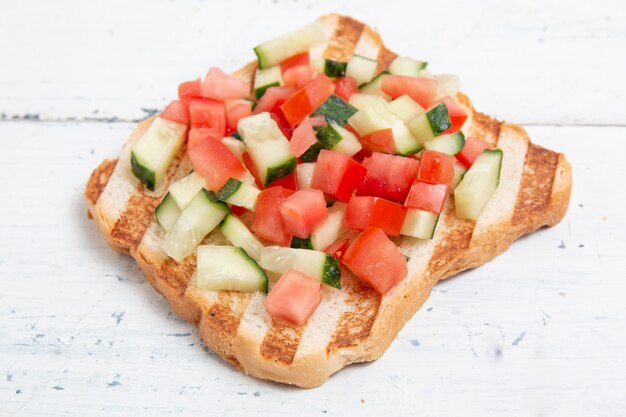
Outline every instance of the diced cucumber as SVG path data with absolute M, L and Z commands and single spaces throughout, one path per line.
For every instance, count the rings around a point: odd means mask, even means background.
M 359 86 L 359 92 L 366 94 L 374 94 L 383 97 L 387 102 L 392 98 L 382 91 L 382 77 L 390 72 L 387 71 L 383 71 L 375 76 L 370 82 L 363 84 Z
M 316 163 L 303 163 L 299 164 L 296 168 L 296 174 L 298 186 L 298 189 L 310 189 L 311 187 L 313 174 L 315 170 Z
M 268 278 L 265 272 L 242 248 L 231 246 L 200 245 L 197 249 L 197 269 L 196 284 L 200 289 L 209 290 L 225 290 L 245 292 L 259 292 L 268 293 Z
M 258 66 L 262 69 L 276 65 L 288 58 L 300 53 L 307 51 L 316 46 L 326 42 L 326 36 L 320 24 L 316 22 L 265 42 L 254 48 L 254 51 L 258 58 Z
M 352 106 L 359 110 L 360 110 L 368 105 L 375 99 L 380 96 L 373 94 L 353 93 L 350 97 L 349 102 Z
M 131 168 L 135 176 L 145 184 L 149 190 L 154 190 L 165 175 L 174 157 L 179 150 L 184 140 L 187 127 L 188 126 L 158 117 L 153 120 L 151 124 L 134 145 L 131 152 Z
M 372 80 L 376 71 L 378 64 L 376 60 L 371 59 L 358 55 L 354 55 L 348 63 L 345 75 L 353 77 L 356 81 L 357 85 L 361 85 L 367 83 Z
M 327 76 L 332 77 L 341 77 L 345 75 L 348 62 L 343 62 L 331 60 L 326 57 L 324 67 L 324 72 Z
M 424 143 L 424 148 L 428 150 L 434 150 L 451 155 L 455 155 L 459 153 L 463 148 L 465 143 L 465 139 L 464 134 L 460 131 L 454 132 L 456 133 L 442 135 L 429 140 Z
M 434 235 L 435 229 L 440 215 L 431 212 L 413 208 L 409 208 L 406 215 L 400 232 L 402 235 L 409 236 L 421 239 L 432 239 Z
M 163 199 L 160 204 L 156 207 L 155 211 L 155 215 L 157 222 L 162 229 L 166 232 L 170 231 L 180 216 L 182 211 L 174 200 L 170 192 L 168 192 Z
M 232 214 L 228 214 L 220 224 L 220 231 L 222 234 L 232 245 L 243 248 L 250 256 L 258 262 L 260 259 L 260 254 L 261 250 L 264 246 L 239 218 Z
M 454 190 L 458 185 L 460 183 L 464 176 L 467 171 L 467 168 L 462 164 L 458 161 L 456 159 L 453 165 L 454 171 L 454 175 L 453 180 L 451 185 L 451 189 Z
M 246 149 L 252 160 L 264 186 L 293 172 L 296 166 L 296 159 L 290 148 L 289 142 L 276 123 L 266 111 L 259 114 L 243 118 L 238 122 L 238 130 L 246 146 Z
M 231 136 L 229 136 L 222 138 L 222 142 L 243 164 L 243 155 L 246 151 L 246 147 L 244 143 L 239 139 L 237 139 Z
M 344 126 L 349 118 L 358 111 L 358 110 L 338 96 L 332 94 L 319 108 L 315 110 L 313 114 L 322 115 L 329 122 L 334 122 L 341 126 Z
M 391 74 L 408 76 L 412 76 L 416 77 L 420 75 L 420 71 L 426 68 L 427 62 L 418 61 L 410 58 L 397 56 L 394 60 L 390 65 L 389 70 Z
M 292 237 L 291 247 L 294 248 L 311 249 L 323 251 L 334 242 L 338 240 L 344 230 L 343 225 L 343 219 L 346 208 L 346 204 L 338 202 L 328 209 L 328 217 L 322 224 L 318 226 L 308 238 L 304 239 L 296 237 Z
M 331 122 L 324 126 L 315 127 L 316 136 L 318 141 L 324 149 L 332 150 L 346 155 L 351 157 L 360 151 L 362 147 L 358 139 L 353 133 L 333 122 Z
M 169 192 L 180 209 L 183 210 L 193 199 L 201 189 L 207 187 L 206 180 L 202 176 L 195 172 L 191 172 L 191 173 L 170 185 Z
M 255 210 L 257 198 L 260 192 L 259 189 L 252 185 L 233 178 L 230 178 L 220 189 L 216 194 L 218 200 L 253 211 Z
M 397 98 L 389 103 L 389 107 L 393 113 L 401 119 L 405 123 L 407 123 L 416 117 L 423 113 L 424 113 L 425 109 L 417 103 L 409 96 L 405 94 Z
M 423 144 L 427 141 L 439 135 L 450 127 L 451 123 L 445 103 L 442 102 L 436 106 L 407 123 L 408 127 L 416 138 Z
M 499 184 L 500 174 L 503 156 L 502 150 L 498 149 L 486 149 L 478 157 L 466 173 L 454 192 L 455 199 L 456 213 L 459 218 L 472 219 L 477 219 Z
M 455 97 L 459 91 L 460 87 L 460 83 L 458 75 L 448 74 L 437 75 L 436 78 L 438 81 L 438 97 L 444 97 L 446 96 Z
M 315 161 L 316 161 L 320 152 L 323 148 L 321 143 L 319 142 L 320 141 L 316 142 L 307 149 L 300 157 L 300 159 L 306 163 L 311 163 Z
M 340 283 L 341 272 L 338 260 L 332 256 L 323 252 L 315 250 L 287 248 L 276 246 L 271 246 L 262 248 L 261 255 L 260 264 L 263 268 L 276 273 L 283 273 L 290 269 L 293 269 L 305 274 L 314 279 L 336 288 L 341 288 Z
M 265 92 L 269 87 L 280 86 L 284 84 L 283 82 L 281 69 L 280 65 L 276 65 L 265 69 L 257 68 L 255 75 L 253 91 L 256 99 L 258 100 Z
M 166 235 L 161 243 L 161 247 L 167 255 L 179 262 L 192 253 L 195 248 L 204 238 L 209 233 L 214 229 L 229 212 L 228 206 L 216 199 L 213 193 L 202 188 L 198 193 L 184 210 L 173 227 Z
M 347 121 L 356 131 L 360 136 L 364 136 L 370 133 L 387 128 L 391 128 L 393 132 L 395 153 L 402 155 L 408 155 L 417 152 L 422 147 L 401 119 L 392 112 L 387 102 L 379 96 L 376 100 L 372 100 L 372 103 L 360 110 Z
M 234 138 L 240 141 L 242 141 L 242 139 L 238 132 L 235 131 L 230 134 L 230 137 Z M 256 103 L 257 102 L 253 102 L 252 110 L 253 109 L 254 111 L 254 106 Z

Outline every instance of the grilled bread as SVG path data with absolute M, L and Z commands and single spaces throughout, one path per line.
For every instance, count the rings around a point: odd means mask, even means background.
M 453 197 L 449 197 L 432 240 L 418 240 L 407 236 L 393 239 L 409 257 L 408 276 L 384 297 L 359 280 L 346 269 L 342 269 L 342 290 L 323 285 L 323 302 L 304 325 L 293 326 L 273 321 L 263 307 L 264 294 L 200 290 L 195 285 L 195 255 L 191 255 L 179 263 L 168 257 L 158 248 L 164 235 L 154 219 L 154 210 L 164 195 L 169 184 L 187 174 L 192 168 L 183 146 L 170 167 L 165 178 L 154 191 L 149 191 L 131 172 L 129 155 L 133 144 L 151 123 L 152 119 L 145 120 L 136 127 L 117 160 L 106 160 L 95 169 L 88 182 L 85 193 L 90 215 L 111 247 L 136 259 L 152 286 L 168 300 L 175 312 L 197 326 L 205 343 L 233 366 L 252 376 L 304 387 L 318 387 L 333 373 L 352 363 L 375 360 L 383 354 L 405 323 L 422 305 L 437 282 L 461 271 L 481 265 L 504 251 L 514 240 L 543 226 L 553 226 L 563 218 L 568 206 L 572 182 L 570 166 L 564 155 L 531 143 L 525 131 L 520 126 L 498 121 L 473 109 L 468 98 L 460 93 L 458 99 L 471 115 L 463 129 L 466 136 L 477 136 L 503 150 L 504 156 L 499 186 L 478 219 L 474 221 L 456 218 Z M 323 56 L 339 61 L 347 61 L 354 53 L 378 59 L 378 70 L 385 69 L 397 55 L 384 47 L 378 34 L 367 26 L 349 17 L 330 15 L 319 18 L 329 38 Z M 252 83 L 256 66 L 254 61 L 234 74 Z M 203 242 L 211 244 L 228 244 L 216 228 Z

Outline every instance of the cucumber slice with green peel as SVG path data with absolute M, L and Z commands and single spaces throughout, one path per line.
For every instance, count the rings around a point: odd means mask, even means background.
M 161 244 L 161 247 L 167 255 L 179 262 L 191 254 L 195 248 L 204 238 L 209 233 L 215 228 L 230 211 L 225 203 L 218 201 L 212 192 L 202 189 L 198 193 L 184 210 L 170 231 L 165 236 Z
M 299 164 L 296 168 L 296 175 L 298 187 L 299 190 L 304 189 L 310 189 L 311 187 L 313 175 L 314 171 L 315 171 L 316 163 L 312 162 L 313 163 L 303 163 Z
M 429 140 L 424 143 L 424 148 L 428 150 L 432 150 L 437 151 L 451 155 L 455 155 L 459 153 L 463 149 L 465 142 L 465 138 L 464 134 L 460 131 L 454 133 L 442 135 Z
M 459 218 L 470 219 L 476 220 L 495 191 L 499 183 L 500 174 L 503 156 L 502 150 L 498 149 L 486 149 L 479 155 L 454 191 L 455 201 L 456 213 Z
M 420 239 L 433 239 L 434 234 L 439 217 L 439 214 L 413 208 L 409 208 L 405 217 L 400 234 Z
M 398 56 L 392 62 L 389 67 L 389 73 L 396 75 L 412 76 L 416 77 L 420 75 L 420 71 L 427 67 L 428 63 L 420 61 L 405 57 Z
M 206 180 L 202 176 L 195 172 L 191 172 L 191 173 L 170 185 L 169 192 L 176 203 L 181 210 L 187 207 L 200 190 L 207 187 Z
M 337 241 L 345 229 L 343 226 L 343 219 L 346 208 L 346 204 L 337 202 L 328 211 L 328 216 L 326 220 L 316 228 L 308 238 L 304 239 L 293 236 L 292 238 L 291 247 L 294 248 L 311 249 L 323 251 L 333 243 Z
M 359 92 L 366 94 L 373 94 L 383 97 L 387 102 L 392 98 L 382 91 L 382 77 L 390 72 L 387 71 L 383 71 L 375 76 L 370 82 L 363 84 L 359 86 Z
M 350 97 L 349 104 L 356 108 L 358 111 L 370 104 L 379 96 L 374 94 L 353 93 Z
M 353 133 L 333 122 L 331 122 L 324 126 L 315 127 L 316 136 L 318 141 L 324 149 L 332 150 L 346 155 L 351 157 L 360 151 L 362 147 L 358 139 Z
M 134 145 L 131 151 L 131 168 L 134 175 L 145 184 L 148 189 L 154 191 L 156 187 L 164 177 L 174 157 L 180 149 L 184 140 L 187 127 L 188 126 L 158 117 L 153 120 L 151 124 Z
M 232 132 L 229 137 L 231 137 L 237 140 L 242 141 L 243 141 L 241 137 L 238 132 L 234 131 L 236 132 Z M 257 102 L 254 102 L 253 105 L 253 110 L 254 108 L 254 104 Z
M 320 152 L 323 148 L 322 144 L 320 142 L 316 142 L 308 148 L 300 157 L 301 160 L 306 163 L 312 163 L 317 160 L 318 156 Z
M 259 114 L 247 117 L 240 120 L 238 124 L 238 131 L 242 137 L 247 150 L 254 164 L 262 183 L 266 186 L 272 182 L 278 179 L 288 175 L 295 170 L 296 164 L 296 158 L 290 148 L 289 142 L 283 134 L 276 123 L 266 111 Z
M 276 65 L 265 69 L 257 68 L 255 75 L 254 81 L 254 85 L 253 89 L 254 95 L 257 100 L 261 98 L 261 97 L 269 87 L 280 86 L 284 85 L 281 69 L 280 65 Z
M 439 135 L 452 126 L 446 105 L 442 102 L 436 106 L 407 123 L 407 125 L 413 134 L 422 144 L 431 139 Z
M 454 173 L 453 182 L 452 180 L 451 189 L 453 190 L 456 188 L 463 178 L 466 172 L 467 172 L 467 168 L 462 164 L 458 161 L 455 161 L 453 165 Z
M 219 290 L 225 290 L 245 292 L 268 292 L 268 278 L 265 272 L 242 248 L 231 246 L 200 245 L 197 249 L 197 263 L 196 286 L 201 289 L 214 291 Z
M 261 191 L 259 189 L 252 185 L 233 178 L 230 178 L 220 189 L 216 194 L 218 200 L 254 211 L 256 206 L 257 197 Z
M 346 72 L 345 75 L 353 77 L 358 85 L 361 85 L 370 82 L 374 76 L 378 65 L 377 60 L 371 59 L 358 55 L 354 55 L 351 59 L 347 64 Z
M 333 77 L 341 77 L 345 75 L 348 62 L 343 62 L 331 60 L 326 57 L 324 65 L 324 72 L 326 76 Z
M 288 58 L 300 53 L 305 52 L 314 47 L 323 44 L 326 40 L 326 36 L 321 25 L 317 22 L 300 28 L 296 30 L 265 42 L 255 47 L 254 51 L 258 59 L 258 67 L 264 69 L 279 64 Z
M 264 246 L 239 218 L 232 214 L 228 214 L 220 224 L 220 231 L 222 234 L 232 245 L 243 248 L 249 256 L 258 261 L 260 260 L 260 252 Z
M 222 138 L 221 142 L 243 163 L 243 155 L 246 150 L 246 145 L 240 140 L 242 139 L 237 139 L 231 136 L 227 136 Z
M 417 103 L 409 96 L 405 94 L 397 98 L 389 103 L 389 107 L 393 113 L 401 119 L 405 123 L 407 123 L 416 117 L 425 112 L 425 109 Z
M 442 74 L 435 77 L 438 81 L 438 97 L 444 97 L 446 96 L 455 97 L 459 91 L 460 87 L 460 83 L 458 75 L 448 74 Z
M 264 269 L 278 273 L 283 273 L 290 269 L 293 269 L 305 274 L 314 279 L 336 288 L 341 288 L 340 281 L 341 272 L 338 259 L 324 252 L 313 250 L 288 248 L 275 246 L 264 247 L 261 251 L 261 258 L 259 263 Z
M 170 231 L 180 216 L 182 211 L 172 197 L 172 195 L 168 192 L 163 199 L 160 204 L 156 207 L 155 211 L 155 215 L 157 222 L 162 229 L 166 232 Z
M 349 118 L 358 111 L 357 109 L 338 96 L 332 94 L 320 107 L 313 112 L 313 114 L 324 116 L 328 122 L 334 122 L 341 126 L 344 126 Z
M 356 131 L 362 137 L 373 132 L 384 129 L 391 128 L 393 133 L 394 141 L 394 152 L 400 155 L 409 155 L 419 151 L 422 147 L 420 143 L 413 135 L 401 119 L 392 112 L 387 102 L 379 96 L 376 100 L 372 100 L 371 104 L 360 110 L 347 121 Z

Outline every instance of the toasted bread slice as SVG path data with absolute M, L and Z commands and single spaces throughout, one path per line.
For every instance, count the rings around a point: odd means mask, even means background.
M 319 386 L 333 373 L 352 363 L 375 360 L 382 355 L 404 325 L 424 302 L 437 282 L 464 270 L 482 265 L 506 249 L 514 240 L 543 226 L 553 226 L 562 219 L 568 207 L 571 188 L 571 168 L 564 156 L 531 143 L 525 131 L 517 125 L 500 122 L 474 110 L 466 96 L 459 94 L 458 98 L 471 115 L 464 128 L 466 135 L 476 135 L 504 150 L 500 185 L 476 222 L 456 218 L 453 197 L 448 198 L 433 240 L 424 241 L 406 237 L 395 239 L 405 254 L 410 256 L 408 277 L 383 297 L 343 268 L 341 291 L 324 285 L 323 301 L 305 325 L 291 326 L 272 321 L 263 307 L 264 295 L 221 291 L 202 291 L 194 285 L 195 258 L 193 254 L 180 263 L 168 258 L 158 247 L 163 234 L 154 219 L 154 210 L 170 183 L 188 173 L 191 165 L 184 149 L 180 151 L 161 185 L 153 192 L 148 191 L 130 172 L 129 149 L 150 123 L 150 119 L 140 122 L 117 159 L 104 161 L 92 174 L 86 189 L 89 212 L 112 248 L 135 258 L 153 287 L 165 296 L 177 313 L 198 327 L 205 343 L 232 365 L 253 376 L 305 387 Z M 365 25 L 348 17 L 332 15 L 320 18 L 330 41 L 318 52 L 329 58 L 345 62 L 354 53 L 377 59 L 379 69 L 385 69 L 396 55 L 384 47 L 377 33 Z M 254 61 L 234 74 L 252 83 L 256 65 Z M 206 243 L 227 243 L 217 230 L 206 237 Z

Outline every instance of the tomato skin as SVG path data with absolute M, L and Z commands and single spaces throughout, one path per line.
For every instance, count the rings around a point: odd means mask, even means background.
M 356 195 L 362 195 L 379 197 L 396 202 L 404 202 L 411 187 L 417 176 L 419 161 L 413 158 L 406 157 L 374 152 L 371 156 L 363 160 L 362 165 L 368 169 L 367 175 L 358 188 Z
M 204 177 L 210 189 L 216 192 L 231 178 L 241 179 L 247 172 L 241 163 L 233 153 L 216 137 L 211 129 L 191 129 L 189 133 L 188 145 L 187 150 L 195 171 Z
M 301 89 L 297 91 L 281 105 L 284 116 L 291 126 L 299 124 L 302 120 L 316 109 L 334 93 L 335 86 L 329 78 L 324 74 L 319 74 L 310 81 Z
M 387 128 L 376 131 L 366 135 L 360 138 L 360 141 L 364 147 L 368 148 L 368 149 L 373 152 L 394 153 L 394 146 L 393 133 L 391 128 Z
M 450 128 L 441 133 L 444 134 L 453 133 L 461 129 L 468 117 L 468 115 L 465 111 L 455 100 L 448 96 L 445 96 L 443 99 L 439 100 L 431 107 L 435 106 L 441 102 L 444 102 L 447 108 L 449 117 L 452 124 Z
M 295 325 L 301 325 L 305 323 L 321 302 L 322 298 L 321 291 L 321 283 L 298 271 L 293 270 L 289 270 L 284 273 L 273 287 L 264 302 L 265 307 L 269 315 L 276 320 L 283 320 L 291 323 Z
M 456 159 L 467 168 L 469 169 L 479 155 L 486 149 L 490 148 L 490 145 L 486 142 L 478 138 L 474 137 L 470 137 L 465 140 L 465 144 L 463 149 L 456 155 Z
M 423 107 L 428 108 L 435 101 L 437 94 L 438 80 L 422 77 L 415 77 L 399 75 L 383 75 L 382 84 L 382 90 L 394 99 L 406 94 Z
M 283 80 L 285 85 L 296 89 L 300 89 L 304 87 L 309 80 L 311 79 L 313 72 L 310 66 L 308 65 L 301 65 L 290 68 L 283 72 Z
M 255 184 L 261 191 L 265 188 L 259 176 L 253 161 L 249 154 L 245 151 L 242 156 L 245 166 L 255 179 Z
M 201 92 L 203 97 L 221 101 L 228 99 L 233 99 L 246 98 L 250 96 L 250 88 L 249 84 L 225 73 L 220 69 L 212 66 L 209 70 L 201 84 Z
M 279 128 L 285 137 L 289 140 L 292 138 L 293 133 L 294 129 L 287 121 L 280 107 L 283 102 L 279 100 L 271 110 L 270 112 L 270 116 L 277 124 Z
M 173 100 L 163 111 L 159 116 L 163 118 L 180 124 L 189 125 L 190 121 L 189 110 L 187 106 L 178 100 Z
M 350 239 L 342 239 L 344 240 L 339 240 L 332 244 L 324 250 L 327 253 L 341 261 L 342 258 L 350 243 Z
M 357 277 L 368 283 L 381 294 L 385 294 L 406 277 L 408 270 L 405 256 L 400 250 L 385 234 L 382 229 L 375 227 L 368 227 L 354 240 L 344 255 L 342 261 Z
M 297 191 L 298 189 L 297 179 L 296 174 L 296 170 L 288 175 L 280 178 L 276 180 L 269 184 L 266 188 L 277 186 L 281 186 L 282 187 L 290 190 Z
M 291 68 L 299 66 L 310 66 L 310 61 L 309 52 L 307 51 L 295 55 L 285 60 L 280 64 L 282 73 Z
M 291 150 L 295 156 L 299 158 L 303 154 L 314 144 L 317 142 L 316 135 L 309 117 L 306 117 L 299 126 L 294 129 L 291 139 L 290 144 Z
M 256 208 L 254 212 L 253 221 L 251 229 L 257 236 L 269 242 L 283 246 L 290 246 L 291 238 L 285 229 L 279 209 L 281 203 L 295 192 L 279 186 L 265 189 L 258 195 Z
M 335 95 L 340 97 L 348 103 L 350 97 L 353 93 L 358 92 L 358 89 L 356 81 L 353 77 L 349 76 L 343 76 L 345 77 L 338 78 L 333 82 L 335 85 Z
M 454 157 L 445 153 L 429 150 L 423 152 L 421 159 L 417 176 L 418 181 L 434 184 L 445 184 L 449 187 L 451 186 L 454 176 Z
M 238 100 L 234 103 L 233 103 L 226 109 L 227 123 L 228 128 L 233 131 L 237 131 L 237 125 L 240 119 L 250 116 L 252 113 L 252 105 L 249 101 L 245 100 Z
M 344 226 L 349 229 L 359 230 L 363 230 L 368 227 L 373 209 L 376 199 L 375 197 L 362 197 L 356 196 L 351 198 L 347 205 L 344 217 Z
M 373 197 L 363 197 L 355 196 L 349 202 L 346 209 L 344 220 L 344 226 L 350 229 L 363 230 L 369 227 L 377 227 L 383 230 L 387 235 L 394 236 L 399 236 L 407 210 L 404 206 L 381 198 Z
M 317 161 L 311 184 L 312 188 L 318 189 L 339 200 L 345 202 L 349 201 L 354 191 L 363 180 L 368 170 L 360 164 L 349 157 L 341 153 L 327 150 L 322 150 L 319 155 Z
M 291 96 L 296 90 L 291 87 L 269 87 L 263 95 L 258 101 L 253 111 L 253 114 L 258 114 L 264 112 L 269 112 L 276 107 L 278 102 L 281 104 Z
M 195 80 L 187 81 L 179 84 L 178 88 L 178 92 L 179 100 L 188 107 L 192 98 L 201 98 L 201 82 L 200 78 Z
M 415 208 L 439 214 L 443 209 L 448 193 L 449 187 L 445 184 L 430 184 L 423 182 L 417 182 L 413 184 L 405 202 L 405 207 Z
M 328 217 L 328 211 L 323 193 L 318 190 L 306 189 L 308 190 L 299 190 L 290 196 L 280 204 L 279 209 L 286 231 L 290 234 L 304 239 L 310 236 L 313 230 Z
M 209 99 L 191 99 L 189 107 L 190 120 L 192 128 L 210 128 L 215 130 L 216 136 L 223 137 L 226 129 L 226 113 L 224 105 L 225 103 Z

